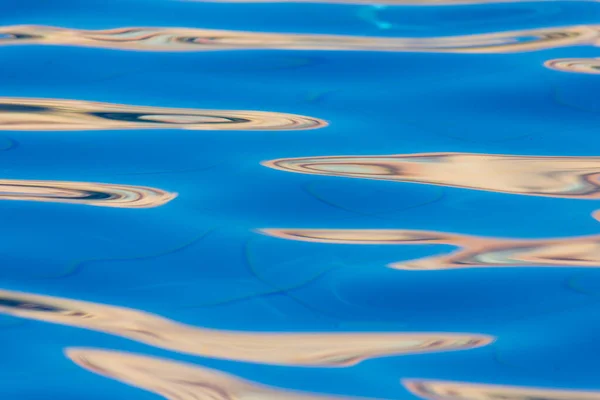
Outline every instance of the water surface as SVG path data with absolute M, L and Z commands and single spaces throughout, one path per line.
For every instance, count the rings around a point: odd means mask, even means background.
M 0 272 L 0 398 L 10 400 L 131 400 L 324 399 L 473 400 L 600 400 L 597 366 L 599 324 L 595 318 L 600 301 L 600 156 L 597 150 L 600 115 L 600 3 L 590 0 L 252 0 L 212 1 L 164 0 L 4 0 L 0 23 L 0 171 L 1 267 Z

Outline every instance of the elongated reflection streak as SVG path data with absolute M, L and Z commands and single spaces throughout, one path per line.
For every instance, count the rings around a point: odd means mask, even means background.
M 237 332 L 200 328 L 183 324 L 155 315 L 137 310 L 93 303 L 10 291 L 0 289 L 0 313 L 36 320 L 72 326 L 108 333 L 165 349 L 206 357 L 281 365 L 338 367 L 354 365 L 365 359 L 386 356 L 443 351 L 472 349 L 492 343 L 492 337 L 484 335 L 438 333 L 292 333 Z
M 77 100 L 0 97 L 0 130 L 33 131 L 45 131 L 150 129 L 222 130 L 299 130 L 320 128 L 328 125 L 324 120 L 298 115 L 273 112 L 249 111 L 208 110 L 126 105 Z
M 13 200 L 47 202 L 81 204 L 107 207 L 130 208 L 151 208 L 161 206 L 175 198 L 177 194 L 150 187 L 110 184 L 83 182 L 57 181 L 15 180 L 2 179 L 0 183 L 0 200 Z
M 294 400 L 342 400 L 342 398 L 299 393 L 270 387 L 245 380 L 229 374 L 191 364 L 176 362 L 155 357 L 151 357 L 122 352 L 82 348 L 68 348 L 65 353 L 70 359 L 80 366 L 92 372 L 160 395 L 169 400 L 281 400 L 285 399 Z
M 337 176 L 388 181 L 409 182 L 495 192 L 535 196 L 587 199 L 600 198 L 600 157 L 554 157 L 459 153 L 424 153 L 416 154 L 381 156 L 358 156 L 291 158 L 263 162 L 263 165 L 283 171 L 318 175 Z
M 549 68 L 552 69 L 565 72 L 583 73 L 590 74 L 600 74 L 600 59 L 596 58 L 573 58 L 569 59 L 556 59 L 547 61 L 544 65 Z
M 506 400 L 600 400 L 600 392 L 595 391 L 564 390 L 498 385 L 479 384 L 430 380 L 407 379 L 402 381 L 406 388 L 415 395 L 427 400 L 495 400 L 499 399 Z
M 414 270 L 432 270 L 481 267 L 585 267 L 600 268 L 600 235 L 595 235 L 565 238 L 539 239 L 511 239 L 483 237 L 432 231 L 404 230 L 390 230 L 314 229 L 263 229 L 263 233 L 272 236 L 292 240 L 322 243 L 355 244 L 429 245 L 434 244 L 455 246 L 459 249 L 445 255 L 438 255 L 390 264 L 390 268 Z
M 128 27 L 105 30 L 82 30 L 48 26 L 21 25 L 0 27 L 0 45 L 64 45 L 129 50 L 158 51 L 191 51 L 255 49 L 327 50 L 361 51 L 479 53 L 507 53 L 539 50 L 578 45 L 596 45 L 600 37 L 600 25 L 583 25 L 545 28 L 471 35 L 423 38 L 400 38 L 336 35 L 281 33 L 268 33 L 187 28 Z

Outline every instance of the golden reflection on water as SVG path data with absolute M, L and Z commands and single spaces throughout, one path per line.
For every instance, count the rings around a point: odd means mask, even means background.
M 600 400 L 600 392 L 594 391 L 565 390 L 496 385 L 479 384 L 428 380 L 423 380 L 407 379 L 403 381 L 404 386 L 415 395 L 427 400 L 538 400 Z
M 545 239 L 511 239 L 475 236 L 441 232 L 412 230 L 358 229 L 265 229 L 261 231 L 268 235 L 285 239 L 320 243 L 398 245 L 451 245 L 459 248 L 449 254 L 432 256 L 389 264 L 390 268 L 413 270 L 432 270 L 483 267 L 600 267 L 600 235 Z
M 255 332 L 239 332 L 201 328 L 176 322 L 156 315 L 133 309 L 40 295 L 0 290 L 0 313 L 31 319 L 93 330 L 123 337 L 160 348 L 206 357 L 280 365 L 334 367 L 350 366 L 370 358 L 441 351 L 474 349 L 491 343 L 494 339 L 490 336 L 475 334 L 434 333 L 281 333 Z
M 485 53 L 506 53 L 538 50 L 577 45 L 596 45 L 600 37 L 600 25 L 584 25 L 557 27 L 456 36 L 421 38 L 403 38 L 335 35 L 255 32 L 185 28 L 153 27 L 129 27 L 101 30 L 83 30 L 48 26 L 26 25 L 0 27 L 0 45 L 23 45 L 28 44 L 45 45 L 64 45 L 129 50 L 158 51 L 190 51 L 256 49 L 326 50 L 412 52 Z
M 97 349 L 79 348 L 67 348 L 66 353 L 69 358 L 80 366 L 92 372 L 160 395 L 169 400 L 281 400 L 285 399 L 294 400 L 341 400 L 344 398 L 299 393 L 266 386 L 239 378 L 226 373 L 192 364 L 177 362 L 161 358 L 145 356 L 130 353 Z
M 552 69 L 565 72 L 586 73 L 589 74 L 600 74 L 600 59 L 596 58 L 572 58 L 568 59 L 555 59 L 547 61 L 544 65 L 549 68 Z
M 357 156 L 286 158 L 264 162 L 263 165 L 283 171 L 319 175 L 337 176 L 378 180 L 418 183 L 495 192 L 534 196 L 587 199 L 595 199 L 600 197 L 600 157 L 521 156 L 512 155 L 462 153 L 423 153 L 413 154 L 382 156 Z
M 166 108 L 147 106 L 137 106 L 77 100 L 30 98 L 0 97 L 0 130 L 35 131 L 104 130 L 143 129 L 227 130 L 298 130 L 319 128 L 328 125 L 324 120 L 298 115 L 273 112 L 253 111 L 205 110 L 200 109 Z
M 46 202 L 80 204 L 96 206 L 124 208 L 151 208 L 161 206 L 175 198 L 177 194 L 150 187 L 84 182 L 23 180 L 14 180 L 0 179 L 0 200 L 12 200 Z

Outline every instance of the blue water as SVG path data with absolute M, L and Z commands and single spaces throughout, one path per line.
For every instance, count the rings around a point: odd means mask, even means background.
M 0 201 L 0 355 L 0 398 L 8 400 L 84 399 L 257 400 L 285 399 L 566 400 L 600 399 L 599 369 L 600 241 L 598 236 L 599 183 L 600 63 L 600 4 L 592 1 L 437 2 L 415 1 L 214 2 L 166 0 L 3 0 L 0 29 Z M 559 33 L 544 41 L 538 38 L 547 27 Z M 410 388 L 416 380 L 430 383 L 430 390 Z M 415 337 L 426 337 L 427 345 L 414 345 Z M 309 161 L 294 168 L 298 157 Z M 453 389 L 434 389 L 443 382 Z M 406 340 L 406 350 L 393 347 Z

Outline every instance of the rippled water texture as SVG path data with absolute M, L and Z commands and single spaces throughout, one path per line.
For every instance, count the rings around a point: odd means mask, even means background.
M 451 400 L 500 399 L 522 400 L 535 399 L 560 400 L 591 400 L 600 398 L 600 392 L 569 391 L 565 390 L 556 390 L 537 388 L 516 387 L 496 385 L 484 385 L 465 383 L 437 381 L 406 380 L 404 383 L 409 390 L 421 398 L 429 400 Z
M 247 111 L 177 109 L 154 107 L 146 107 L 73 100 L 12 98 L 0 98 L 0 127 L 6 130 L 80 130 L 151 129 L 231 130 L 286 130 L 319 128 L 327 125 L 324 121 L 308 117 L 271 112 Z
M 266 162 L 266 166 L 290 172 L 403 182 L 411 182 L 524 195 L 592 199 L 600 197 L 600 157 L 547 157 L 461 153 L 433 154 L 419 154 L 384 156 L 327 157 L 283 159 Z
M 190 364 L 177 363 L 169 360 L 148 357 L 125 353 L 89 349 L 69 348 L 66 355 L 83 368 L 96 373 L 155 393 L 172 400 L 212 399 L 216 400 L 239 399 L 280 399 L 284 398 L 293 400 L 324 399 L 342 399 L 339 397 L 330 397 L 296 393 L 284 390 L 272 388 L 246 381 L 224 373 Z
M 159 189 L 146 187 L 79 182 L 43 181 L 11 180 L 0 180 L 0 200 L 15 200 L 83 204 L 109 207 L 132 208 L 144 208 L 157 207 L 165 204 L 175 198 L 177 194 L 164 191 Z
M 504 53 L 528 51 L 577 45 L 596 45 L 600 37 L 600 25 L 558 27 L 471 35 L 434 37 L 430 38 L 397 38 L 342 35 L 330 35 L 250 32 L 226 30 L 171 28 L 127 27 L 108 30 L 82 30 L 48 26 L 32 26 L 0 27 L 0 45 L 65 45 L 128 50 L 167 51 L 190 51 L 264 49 L 331 50 L 413 52 L 490 53 Z
M 489 344 L 493 339 L 483 335 L 429 334 L 321 334 L 313 333 L 297 334 L 249 333 L 208 330 L 182 324 L 140 311 L 97 304 L 3 291 L 0 294 L 0 312 L 16 316 L 106 332 L 171 350 L 210 357 L 275 364 L 325 366 L 349 366 L 368 358 L 389 355 L 435 351 L 469 349 Z
M 600 400 L 598 375 L 600 279 L 600 99 L 600 1 L 581 0 L 0 0 L 0 222 L 0 400 Z
M 580 59 L 563 59 L 549 60 L 544 64 L 548 67 L 560 71 L 580 73 L 596 74 L 600 74 L 600 60 L 596 59 L 588 58 L 590 59 L 582 58 Z
M 434 244 L 451 245 L 460 249 L 447 255 L 427 257 L 389 264 L 390 268 L 420 270 L 483 267 L 526 267 L 530 266 L 579 267 L 599 267 L 600 259 L 600 235 L 566 238 L 525 240 L 472 236 L 454 233 L 407 230 L 338 230 L 280 229 L 264 229 L 265 234 L 287 239 L 323 243 L 382 245 L 386 244 L 405 245 L 429 245 Z

